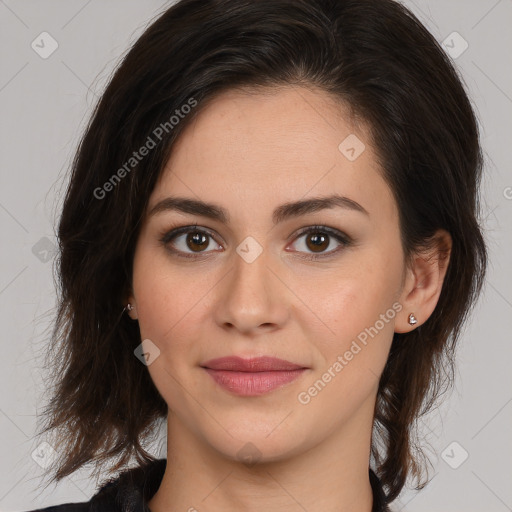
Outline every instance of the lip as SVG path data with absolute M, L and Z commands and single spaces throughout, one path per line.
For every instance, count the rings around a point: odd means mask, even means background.
M 266 356 L 245 359 L 237 356 L 229 356 L 210 360 L 200 366 L 214 370 L 223 370 L 241 372 L 260 372 L 297 370 L 306 367 L 282 359 Z
M 259 396 L 281 387 L 300 377 L 308 368 L 285 360 L 267 356 L 247 359 L 234 356 L 230 356 L 211 360 L 201 365 L 216 383 L 228 391 L 241 396 Z

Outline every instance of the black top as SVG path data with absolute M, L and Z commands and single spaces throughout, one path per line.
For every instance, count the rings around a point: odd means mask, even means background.
M 27 512 L 151 512 L 147 504 L 151 499 L 158 489 L 162 480 L 166 465 L 166 459 L 159 459 L 144 467 L 131 468 L 112 478 L 102 485 L 98 492 L 87 502 L 70 503 L 33 510 Z M 386 504 L 386 499 L 380 481 L 373 471 L 369 469 L 370 482 L 373 490 L 373 505 L 372 512 L 390 512 Z

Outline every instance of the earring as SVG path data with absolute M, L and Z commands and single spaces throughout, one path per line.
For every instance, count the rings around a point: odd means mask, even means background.
M 413 313 L 411 313 L 408 318 L 408 323 L 411 325 L 415 325 L 418 321 Z

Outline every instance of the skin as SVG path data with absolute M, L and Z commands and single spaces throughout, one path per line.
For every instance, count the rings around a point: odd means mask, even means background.
M 161 352 L 148 366 L 151 377 L 169 407 L 167 468 L 160 488 L 148 504 L 152 511 L 322 511 L 371 512 L 373 499 L 368 472 L 374 408 L 379 378 L 386 363 L 394 332 L 407 332 L 427 321 L 439 298 L 446 267 L 433 253 L 417 255 L 407 266 L 401 249 L 397 205 L 382 175 L 366 129 L 351 118 L 346 108 L 322 91 L 290 86 L 250 93 L 232 89 L 215 98 L 182 133 L 150 198 L 148 210 L 170 195 L 214 202 L 229 211 L 228 224 L 197 215 L 168 210 L 144 218 L 134 257 L 132 294 L 126 299 L 135 306 L 129 315 L 139 322 L 142 340 L 149 339 Z M 199 364 L 228 354 L 244 357 L 270 355 L 309 367 L 299 379 L 259 397 L 240 397 L 220 388 Z M 344 195 L 360 204 L 369 214 L 342 208 L 326 209 L 272 224 L 273 208 L 289 202 L 334 194 Z M 356 337 L 390 310 L 396 313 L 361 349 L 306 405 L 298 401 L 298 394 L 309 389 L 348 350 Z M 166 246 L 158 240 L 173 227 L 191 226 L 191 236 L 196 225 L 213 233 L 208 246 L 186 245 L 187 234 L 180 235 Z M 353 243 L 344 247 L 330 235 L 320 250 L 310 241 L 314 234 L 299 235 L 300 228 L 317 225 L 330 227 L 352 238 Z M 355 161 L 349 161 L 337 147 L 349 134 L 355 134 L 367 147 Z M 261 245 L 262 253 L 249 264 L 235 249 L 250 235 Z M 236 452 L 251 442 L 256 454 L 252 463 L 246 464 Z M 169 251 L 169 245 L 198 259 L 181 258 Z M 419 323 L 411 327 L 406 318 L 413 311 Z M 439 237 L 449 246 L 449 234 L 440 230 Z M 314 254 L 327 256 L 314 262 L 305 258 Z

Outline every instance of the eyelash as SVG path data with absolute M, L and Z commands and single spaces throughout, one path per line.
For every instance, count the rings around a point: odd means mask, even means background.
M 310 254 L 307 256 L 300 256 L 305 259 L 315 261 L 326 258 L 331 257 L 342 249 L 353 245 L 353 240 L 345 234 L 337 230 L 324 226 L 317 225 L 310 226 L 302 230 L 297 234 L 296 239 L 306 234 L 323 234 L 331 237 L 341 244 L 338 248 L 324 253 L 314 254 Z M 164 233 L 159 240 L 171 253 L 179 257 L 190 259 L 197 259 L 202 257 L 207 253 L 185 253 L 170 247 L 170 242 L 180 235 L 190 233 L 198 233 L 203 234 L 215 239 L 213 233 L 204 228 L 198 228 L 197 224 L 175 228 L 172 228 Z

